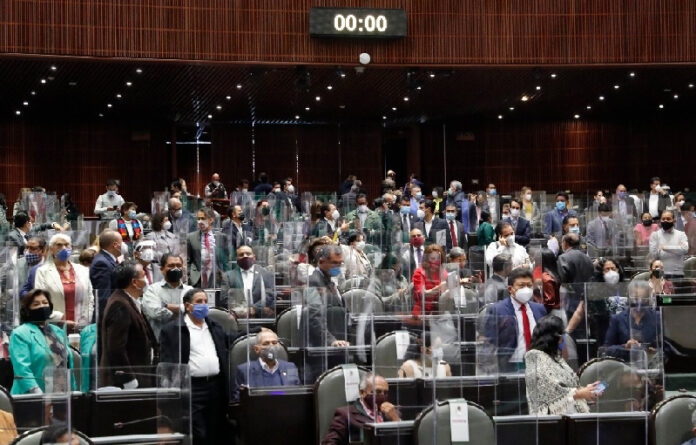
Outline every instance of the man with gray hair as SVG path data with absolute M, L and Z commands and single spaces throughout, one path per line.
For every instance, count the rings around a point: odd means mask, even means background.
M 183 209 L 182 202 L 176 198 L 170 198 L 168 202 L 168 217 L 171 224 L 169 231 L 175 234 L 183 233 L 187 234 L 195 230 L 195 221 L 189 210 Z
M 320 445 L 342 445 L 354 442 L 363 442 L 363 426 L 367 423 L 378 423 L 386 421 L 401 421 L 400 415 L 396 408 L 388 399 L 389 386 L 385 378 L 376 374 L 366 374 L 361 380 L 359 387 L 359 398 L 351 402 L 345 407 L 337 408 L 328 431 Z
M 198 230 L 187 234 L 187 258 L 189 278 L 189 283 L 194 287 L 200 287 L 206 289 L 218 287 L 221 283 L 222 274 L 229 270 L 229 247 L 226 235 L 214 232 L 213 227 L 215 219 L 215 214 L 212 208 L 204 207 L 197 211 Z

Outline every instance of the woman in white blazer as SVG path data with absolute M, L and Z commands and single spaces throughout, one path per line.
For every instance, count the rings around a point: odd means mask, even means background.
M 50 321 L 56 321 L 65 320 L 68 326 L 75 328 L 83 327 L 91 323 L 94 306 L 93 290 L 89 276 L 89 269 L 79 264 L 69 262 L 72 251 L 70 237 L 60 233 L 54 235 L 49 242 L 49 255 L 44 265 L 37 269 L 35 279 L 34 288 L 46 290 L 50 292 L 54 308 Z

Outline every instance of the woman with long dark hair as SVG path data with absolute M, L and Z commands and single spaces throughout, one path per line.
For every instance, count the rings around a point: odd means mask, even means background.
M 525 355 L 525 376 L 529 414 L 534 415 L 561 415 L 575 413 L 585 413 L 589 412 L 587 401 L 596 399 L 602 395 L 598 387 L 599 381 L 583 387 L 579 387 L 579 378 L 561 356 L 561 352 L 564 346 L 564 327 L 561 319 L 552 315 L 547 315 L 538 320 L 533 332 L 530 348 Z

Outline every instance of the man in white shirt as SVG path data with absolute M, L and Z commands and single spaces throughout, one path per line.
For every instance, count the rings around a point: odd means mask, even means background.
M 206 293 L 201 289 L 190 289 L 183 295 L 184 314 L 164 326 L 160 335 L 160 363 L 188 364 L 191 378 L 191 411 L 193 443 L 219 444 L 228 443 L 229 439 L 226 435 L 225 426 L 225 413 L 229 399 L 228 368 L 228 339 L 222 327 L 208 318 L 208 301 Z
M 662 212 L 660 219 L 661 229 L 651 234 L 649 242 L 649 252 L 652 258 L 661 260 L 664 266 L 665 278 L 679 280 L 684 278 L 684 258 L 689 249 L 688 239 L 685 233 L 674 228 L 674 211 L 667 210 Z M 675 282 L 675 291 L 680 286 Z
M 485 252 L 485 260 L 488 268 L 492 268 L 493 259 L 498 255 L 502 253 L 510 254 L 512 260 L 512 269 L 522 266 L 529 267 L 531 264 L 528 253 L 525 248 L 515 242 L 514 230 L 511 224 L 507 222 L 503 222 L 499 224 L 500 230 L 498 241 L 489 244 Z
M 117 180 L 109 179 L 106 183 L 106 192 L 98 197 L 94 209 L 94 213 L 102 219 L 107 220 L 113 219 L 117 217 L 121 206 L 124 202 L 124 198 L 117 193 L 119 188 Z
M 643 203 L 643 213 L 649 212 L 655 222 L 658 220 L 661 214 L 667 207 L 671 205 L 671 200 L 666 190 L 661 187 L 661 181 L 659 177 L 652 177 L 650 185 L 650 192 L 645 195 Z

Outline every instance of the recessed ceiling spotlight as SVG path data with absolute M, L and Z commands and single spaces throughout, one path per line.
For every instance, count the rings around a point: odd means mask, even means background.
M 21 111 L 20 110 L 16 110 L 15 113 L 17 115 L 21 115 Z
M 591 110 L 592 109 L 591 105 L 587 105 L 586 108 L 587 110 Z
M 550 77 L 555 79 L 557 76 L 555 73 L 551 73 Z
M 515 107 L 509 107 L 509 111 L 514 111 L 515 109 Z
M 46 84 L 46 79 L 41 79 L 40 82 L 42 84 Z
M 327 88 L 327 90 L 331 91 L 333 89 L 332 85 L 329 85 L 325 88 Z
M 300 115 L 295 115 L 295 119 L 298 120 L 300 119 Z
M 53 65 L 50 67 L 51 71 L 57 71 L 57 66 Z
M 218 110 L 222 110 L 222 106 L 221 105 L 217 105 L 216 108 Z
M 499 114 L 498 117 L 499 120 L 502 120 L 504 116 L 501 114 Z
M 599 98 L 597 98 L 601 101 L 604 101 L 605 97 L 604 99 L 604 96 L 599 96 Z
M 392 109 L 393 111 L 397 111 L 397 107 L 392 107 Z
M 538 91 L 541 90 L 541 86 L 537 86 L 534 88 Z
M 664 109 L 664 105 L 663 104 L 659 104 L 658 107 L 660 109 Z
M 528 96 L 524 95 L 521 97 L 521 101 L 525 102 L 529 100 Z
M 138 68 L 135 70 L 137 74 L 142 74 L 143 70 L 140 68 Z
M 213 117 L 213 115 L 212 114 L 208 114 L 208 119 L 212 119 Z
M 679 98 L 678 94 L 674 94 L 673 97 L 675 100 Z
M 612 87 L 616 90 L 618 90 L 620 87 L 620 85 L 616 84 Z
M 28 101 L 24 101 L 23 104 L 23 106 L 29 106 L 29 102 Z
M 341 78 L 345 78 L 346 76 L 347 75 L 343 72 L 341 72 L 340 75 Z
M 237 84 L 236 87 L 238 90 L 242 89 L 242 84 Z
M 108 108 L 112 108 L 113 105 L 110 103 L 108 103 L 107 106 Z
M 416 89 L 420 91 L 421 89 L 422 91 L 422 86 L 417 86 Z
M 125 85 L 128 87 L 132 86 L 132 82 L 128 81 L 127 82 L 126 80 Z
M 310 107 L 305 107 L 305 109 L 306 111 L 310 111 Z
M 121 99 L 122 97 L 123 96 L 119 93 L 114 96 L 118 99 Z
M 231 96 L 227 95 L 229 96 L 226 96 L 226 100 L 231 100 Z
M 99 113 L 98 116 L 100 117 L 104 117 L 104 114 L 103 113 Z
M 341 109 L 345 109 L 346 106 L 344 104 L 340 104 L 342 105 L 339 105 L 340 110 Z
M 402 99 L 406 102 L 410 101 L 409 100 L 409 97 L 405 97 Z
M 429 76 L 432 80 L 433 77 L 434 79 L 436 75 L 434 74 L 436 73 L 430 73 Z
M 688 85 L 689 88 L 694 88 L 694 84 L 691 83 L 689 84 Z
M 580 115 L 579 114 L 576 114 L 573 116 L 575 119 L 579 119 L 580 117 Z
M 315 101 L 319 102 L 321 99 L 321 97 L 320 96 L 316 96 L 315 99 Z
M 636 76 L 635 72 L 631 72 L 630 71 L 629 76 L 633 78 L 634 77 Z
M 382 116 L 382 119 L 385 120 L 387 119 L 387 116 Z
M 31 91 L 30 93 L 33 97 L 34 95 L 35 97 L 36 93 L 35 91 Z

